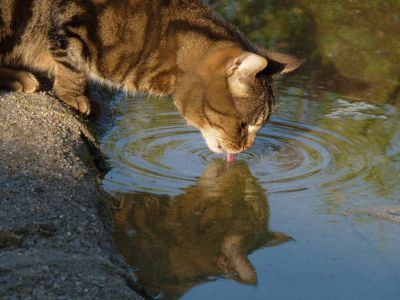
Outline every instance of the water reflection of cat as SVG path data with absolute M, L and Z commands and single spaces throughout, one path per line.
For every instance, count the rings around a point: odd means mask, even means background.
M 137 275 L 140 281 L 151 294 L 155 295 L 161 292 L 169 299 L 179 297 L 194 285 L 208 280 L 212 277 L 225 276 L 245 284 L 256 284 L 257 280 L 255 269 L 246 256 L 258 248 L 275 245 L 288 241 L 289 237 L 281 233 L 268 231 L 269 210 L 265 193 L 244 163 L 239 162 L 230 165 L 223 161 L 213 161 L 195 185 L 189 188 L 181 195 L 173 197 L 144 194 L 135 194 L 120 196 L 124 199 L 122 208 L 114 213 L 116 228 L 114 235 L 115 244 L 129 264 L 138 269 Z

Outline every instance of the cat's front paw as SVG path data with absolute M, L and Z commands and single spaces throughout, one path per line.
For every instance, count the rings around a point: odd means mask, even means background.
M 91 113 L 91 101 L 85 96 L 78 96 L 76 100 L 77 105 L 76 109 L 81 113 L 87 116 L 89 116 Z
M 23 87 L 23 92 L 28 93 L 33 93 L 37 91 L 39 87 L 39 82 L 35 76 L 32 73 L 23 71 L 19 71 L 18 74 L 18 79 L 19 81 Z
M 55 92 L 56 96 L 62 101 L 66 104 L 70 106 L 81 113 L 86 116 L 89 116 L 91 113 L 91 101 L 85 96 L 84 95 L 76 96 L 65 93 L 60 93 L 56 91 Z
M 4 89 L 15 92 L 19 92 L 32 93 L 38 90 L 39 86 L 39 82 L 36 78 L 32 73 L 26 71 L 10 69 L 6 68 L 0 68 L 0 89 Z

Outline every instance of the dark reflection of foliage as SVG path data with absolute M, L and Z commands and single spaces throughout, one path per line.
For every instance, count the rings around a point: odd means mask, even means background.
M 116 227 L 114 234 L 114 242 L 128 263 L 139 269 L 137 275 L 140 281 L 153 296 L 161 292 L 168 299 L 178 298 L 194 285 L 205 282 L 214 276 L 228 277 L 243 284 L 256 284 L 257 279 L 254 267 L 246 256 L 258 248 L 281 244 L 291 239 L 283 233 L 268 231 L 269 210 L 265 192 L 251 174 L 246 164 L 240 162 L 230 165 L 223 161 L 218 160 L 211 163 L 195 185 L 185 190 L 183 194 L 173 197 L 139 193 L 127 195 L 118 195 L 118 199 L 124 199 L 122 207 L 113 214 Z
M 244 1 L 222 0 L 210 0 L 209 2 L 215 10 L 237 26 L 252 40 L 272 50 L 278 49 L 286 52 L 290 52 L 302 57 L 309 53 L 315 46 L 312 33 L 313 23 L 312 19 L 301 5 L 295 4 L 291 1 L 284 0 L 280 1 Z
M 352 140 L 356 149 L 358 147 L 364 151 L 363 156 L 369 163 L 362 173 L 357 175 L 358 178 L 362 177 L 365 184 L 360 185 L 366 189 L 371 188 L 368 199 L 376 198 L 385 199 L 388 201 L 380 204 L 387 204 L 395 200 L 394 195 L 398 195 L 400 190 L 398 183 L 399 179 L 398 174 L 400 174 L 400 152 L 398 146 L 400 146 L 396 139 L 396 134 L 400 132 L 400 122 L 393 121 L 388 123 L 386 119 L 377 118 L 362 120 L 356 120 L 350 118 L 338 121 L 330 119 L 321 120 L 319 125 L 328 130 L 338 133 L 342 136 Z M 350 203 L 353 199 L 350 198 L 341 200 L 339 205 L 330 203 L 327 207 L 330 213 L 338 213 L 344 208 L 354 205 Z M 346 193 L 346 188 L 335 192 L 335 196 Z M 330 141 L 328 137 L 326 141 L 330 142 L 334 145 L 334 140 Z M 363 144 L 358 144 L 358 141 L 363 141 Z M 356 189 L 361 186 L 355 186 Z
M 276 49 L 294 54 L 308 60 L 303 69 L 309 78 L 308 84 L 315 86 L 323 85 L 332 91 L 343 94 L 358 100 L 380 103 L 387 102 L 400 105 L 400 71 L 398 67 L 400 63 L 400 2 L 395 0 L 387 1 L 374 0 L 368 1 L 353 1 L 343 0 L 339 1 L 287 0 L 280 1 L 266 0 L 239 1 L 227 0 L 210 0 L 209 3 L 219 12 L 245 32 L 248 37 L 271 49 Z

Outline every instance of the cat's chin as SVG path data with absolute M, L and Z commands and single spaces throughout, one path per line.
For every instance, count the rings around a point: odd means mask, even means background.
M 201 132 L 207 144 L 208 148 L 212 151 L 216 153 L 222 153 L 226 152 L 221 146 L 217 137 L 212 132 L 201 130 Z

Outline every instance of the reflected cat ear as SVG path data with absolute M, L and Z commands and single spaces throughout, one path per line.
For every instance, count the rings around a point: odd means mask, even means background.
M 277 52 L 266 52 L 266 57 L 268 61 L 268 66 L 261 72 L 268 75 L 281 74 L 286 74 L 294 71 L 297 69 L 303 64 L 305 60 L 298 59 L 292 56 L 283 53 Z
M 279 232 L 270 232 L 268 238 L 268 240 L 265 245 L 266 247 L 270 247 L 285 243 L 286 242 L 295 240 L 293 238 L 283 233 Z

